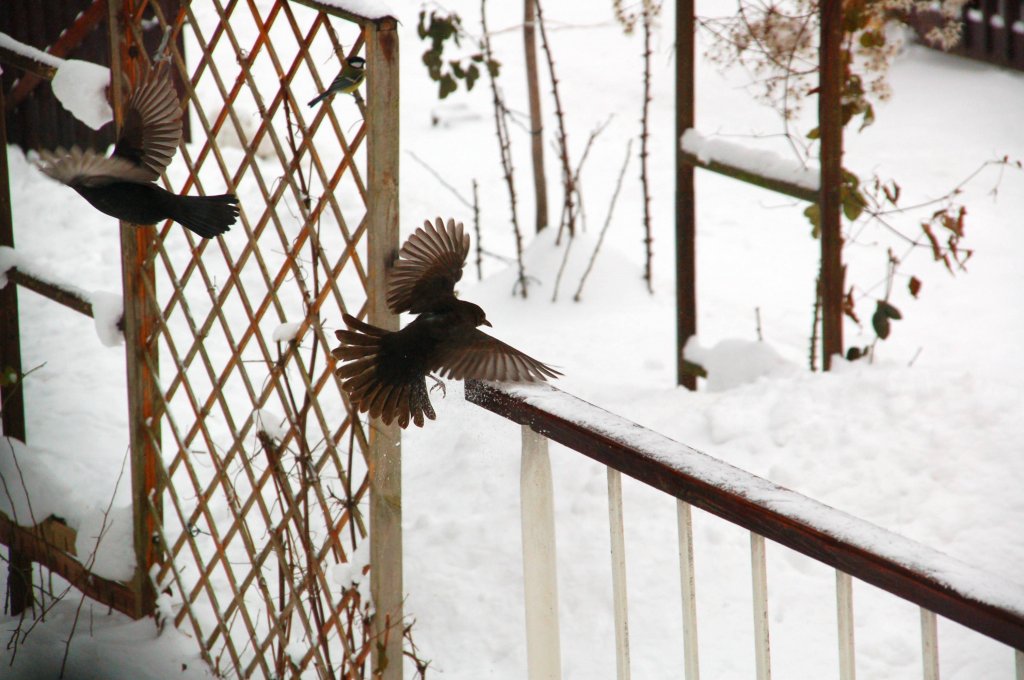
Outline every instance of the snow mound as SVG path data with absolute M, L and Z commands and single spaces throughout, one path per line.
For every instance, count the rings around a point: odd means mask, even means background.
M 712 392 L 729 390 L 744 384 L 753 383 L 763 377 L 776 376 L 789 376 L 797 371 L 798 367 L 781 357 L 771 345 L 762 341 L 751 341 L 739 339 L 726 339 L 719 342 L 709 349 L 702 346 L 697 337 L 692 337 L 687 343 L 684 349 L 684 358 L 698 364 L 707 371 L 707 389 Z

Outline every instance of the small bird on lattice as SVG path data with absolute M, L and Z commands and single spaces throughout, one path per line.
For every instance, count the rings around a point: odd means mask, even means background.
M 311 108 L 322 100 L 336 93 L 354 94 L 365 78 L 365 61 L 362 57 L 352 56 L 347 59 L 340 74 L 334 79 L 326 90 L 308 103 Z
M 331 352 L 337 359 L 347 362 L 335 369 L 353 406 L 388 424 L 396 420 L 403 429 L 411 422 L 422 427 L 425 418 L 436 419 L 426 386 L 428 375 L 443 390 L 445 384 L 431 373 L 450 379 L 536 382 L 558 377 L 561 373 L 478 329 L 482 325 L 491 326 L 482 307 L 455 297 L 454 286 L 461 277 L 471 242 L 461 223 L 449 220 L 446 225 L 438 217 L 435 225 L 427 221 L 403 245 L 390 277 L 387 299 L 388 307 L 395 313 L 410 312 L 418 316 L 400 331 L 391 332 L 363 322 L 348 314 L 342 315 L 349 329 L 335 332 L 342 344 Z
M 154 224 L 169 218 L 205 238 L 211 238 L 228 230 L 236 221 L 239 213 L 237 196 L 231 193 L 215 196 L 187 196 L 171 193 L 155 183 L 172 159 L 182 136 L 182 109 L 166 68 L 152 74 L 134 90 L 126 105 L 123 124 L 112 155 L 107 157 L 91 150 L 72 149 L 40 152 L 40 169 L 50 177 L 74 189 L 101 212 L 132 224 Z

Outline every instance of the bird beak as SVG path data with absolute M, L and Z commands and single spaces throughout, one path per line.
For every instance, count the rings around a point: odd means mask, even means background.
M 485 325 L 489 327 L 493 327 L 491 323 L 488 320 L 484 319 L 482 323 L 482 325 Z

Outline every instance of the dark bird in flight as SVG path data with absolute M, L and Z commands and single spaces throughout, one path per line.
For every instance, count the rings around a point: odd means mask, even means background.
M 455 297 L 454 286 L 460 280 L 471 243 L 461 224 L 449 220 L 446 226 L 439 217 L 435 225 L 427 221 L 403 245 L 390 277 L 387 304 L 394 313 L 409 312 L 418 316 L 400 331 L 391 332 L 363 322 L 345 313 L 343 317 L 349 329 L 335 332 L 342 344 L 331 352 L 337 359 L 347 362 L 335 369 L 353 405 L 388 424 L 396 420 L 403 429 L 412 421 L 418 426 L 424 425 L 424 417 L 435 419 L 436 415 L 428 396 L 426 377 L 430 376 L 443 390 L 443 383 L 431 374 L 454 380 L 471 379 L 532 382 L 558 377 L 561 373 L 479 330 L 478 325 L 491 326 L 482 307 Z
M 336 93 L 354 94 L 365 78 L 365 59 L 354 55 L 346 61 L 342 70 L 325 91 L 309 102 L 308 106 L 313 107 L 322 100 Z
M 152 74 L 133 92 L 126 105 L 123 124 L 112 155 L 107 157 L 93 151 L 74 147 L 70 150 L 40 151 L 40 169 L 50 177 L 74 189 L 101 212 L 127 222 L 137 224 L 154 224 L 170 218 L 206 239 L 228 231 L 238 218 L 238 198 L 233 194 L 214 196 L 179 196 L 164 189 L 155 183 L 172 159 L 182 136 L 182 110 L 168 73 L 164 71 Z

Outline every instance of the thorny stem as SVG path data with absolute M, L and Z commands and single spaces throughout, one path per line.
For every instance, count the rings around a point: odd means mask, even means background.
M 653 294 L 653 274 L 652 270 L 653 256 L 653 242 L 650 209 L 650 192 L 648 166 L 649 120 L 649 110 L 652 99 L 651 90 L 651 60 L 652 56 L 651 39 L 653 17 L 650 5 L 645 1 L 642 11 L 642 20 L 644 36 L 644 87 L 641 126 L 641 149 L 640 154 L 642 191 L 643 195 L 643 212 L 645 255 L 644 279 L 649 293 Z
M 552 85 L 552 90 L 555 106 L 556 118 L 558 122 L 558 148 L 562 171 L 564 198 L 561 223 L 556 243 L 560 243 L 564 229 L 568 231 L 570 237 L 574 236 L 577 210 L 575 203 L 575 186 L 576 180 L 569 160 L 568 141 L 562 105 L 558 87 L 559 81 L 556 74 L 553 56 L 548 38 L 541 4 L 539 0 L 535 0 L 536 12 L 536 22 L 540 30 L 542 46 L 548 66 Z
M 510 140 L 507 121 L 509 113 L 498 88 L 496 80 L 490 68 L 486 68 L 492 92 L 495 123 L 499 144 L 501 160 L 504 176 L 509 193 L 511 209 L 511 217 L 516 245 L 518 269 L 518 276 L 513 292 L 518 291 L 523 298 L 527 298 L 527 279 L 524 268 L 522 235 L 518 220 L 516 195 L 511 155 Z M 481 0 L 481 21 L 483 36 L 481 42 L 487 64 L 492 61 L 493 55 L 486 19 L 486 0 Z

